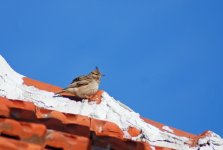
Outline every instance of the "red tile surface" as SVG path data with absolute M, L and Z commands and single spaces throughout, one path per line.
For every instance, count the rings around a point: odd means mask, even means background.
M 93 131 L 97 134 L 95 135 L 102 136 L 108 136 L 115 137 L 121 139 L 123 139 L 123 135 L 124 135 L 121 129 L 115 124 L 111 122 L 94 119 L 91 119 L 91 123 L 90 127 L 91 131 Z
M 62 88 L 55 86 L 42 82 L 35 80 L 25 77 L 23 79 L 25 85 L 29 86 L 33 86 L 41 90 L 43 90 L 51 92 L 56 92 L 61 90 Z
M 135 137 L 141 134 L 141 130 L 138 129 L 134 127 L 129 127 L 128 129 L 128 133 L 133 137 Z
M 0 105 L 0 117 L 8 117 L 10 115 L 10 111 L 8 107 L 5 105 Z
M 8 100 L 7 98 L 1 97 L 0 98 L 1 104 L 5 104 L 4 105 L 9 107 L 12 108 L 22 108 L 20 109 L 35 111 L 36 106 L 32 103 L 30 102 L 26 102 L 18 100 Z
M 89 149 L 88 148 L 90 143 L 90 139 L 85 137 L 74 135 L 69 134 L 52 130 L 48 130 L 44 125 L 40 124 L 21 122 L 15 120 L 9 119 L 0 119 L 0 130 L 1 136 L 5 137 L 19 140 L 23 142 L 33 143 L 34 144 L 41 145 L 43 148 L 48 146 L 58 148 L 69 149 L 70 147 L 75 148 Z
M 5 138 L 0 136 L 0 150 L 41 150 L 43 149 L 42 146 L 34 144 L 21 141 L 15 140 L 9 138 Z
M 57 111 L 49 110 L 37 107 L 30 102 L 10 100 L 0 97 L 0 103 L 2 104 L 0 108 L 0 116 L 5 118 L 0 118 L 0 133 L 7 138 L 11 139 L 10 138 L 18 140 L 24 143 L 24 141 L 30 143 L 37 144 L 41 145 L 42 147 L 53 148 L 58 148 L 69 149 L 70 147 L 74 147 L 83 149 L 90 149 L 92 141 L 90 137 L 93 133 L 97 139 L 104 140 L 106 139 L 106 142 L 97 142 L 99 143 L 104 143 L 105 146 L 111 146 L 114 150 L 119 149 L 120 145 L 124 149 L 130 149 L 129 145 L 135 149 L 140 149 L 146 145 L 145 143 L 136 142 L 132 141 L 125 141 L 123 138 L 123 132 L 116 124 L 106 121 L 95 119 L 90 118 L 85 116 L 62 113 Z M 17 145 L 15 141 L 13 145 Z M 27 146 L 25 147 L 30 147 L 30 144 Z M 100 144 L 98 145 L 100 148 Z
M 44 145 L 45 147 L 49 146 L 51 147 L 60 148 L 68 150 L 71 149 L 75 149 L 86 150 L 90 148 L 90 139 L 89 139 L 85 137 L 78 136 L 62 133 L 61 132 L 49 131 L 46 136 L 45 139 L 46 139 Z
M 18 137 L 22 139 L 26 139 L 31 138 L 34 136 L 42 137 L 46 132 L 46 127 L 44 125 L 31 123 L 23 122 L 19 122 L 15 120 L 9 119 L 5 119 L 0 118 L 0 132 L 5 134 L 14 136 Z

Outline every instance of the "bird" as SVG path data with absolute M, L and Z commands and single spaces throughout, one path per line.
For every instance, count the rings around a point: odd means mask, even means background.
M 65 88 L 60 91 L 59 91 L 54 94 L 60 94 L 64 92 L 72 94 L 80 98 L 91 98 L 91 96 L 95 94 L 98 91 L 100 82 L 102 76 L 104 76 L 100 71 L 98 67 L 94 67 L 96 68 L 88 74 L 86 75 L 79 76 L 73 79 L 71 83 Z

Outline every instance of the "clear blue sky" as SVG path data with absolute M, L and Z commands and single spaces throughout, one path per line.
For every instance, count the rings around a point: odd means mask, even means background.
M 41 81 L 64 87 L 76 76 L 88 73 L 97 65 L 106 76 L 102 79 L 101 87 L 114 97 L 129 106 L 144 117 L 193 133 L 198 134 L 209 129 L 223 136 L 223 37 L 223 0 L 217 0 L 147 0 L 143 1 L 127 0 L 108 1 L 104 0 L 79 1 L 69 0 L 64 1 L 54 0 L 34 1 L 0 0 L 0 52 L 17 72 Z

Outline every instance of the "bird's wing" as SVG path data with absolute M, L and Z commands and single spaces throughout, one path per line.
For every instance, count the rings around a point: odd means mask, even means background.
M 78 77 L 77 77 L 72 80 L 71 84 L 78 81 L 82 80 L 87 78 L 87 76 L 83 75 Z
M 73 88 L 83 86 L 89 84 L 90 80 L 91 80 L 89 76 L 80 76 L 76 78 L 75 78 L 68 87 L 71 88 Z

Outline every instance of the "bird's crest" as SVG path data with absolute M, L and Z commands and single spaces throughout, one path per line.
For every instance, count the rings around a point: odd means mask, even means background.
M 100 71 L 98 67 L 96 65 L 95 70 L 91 71 L 91 73 L 90 74 L 94 76 L 98 76 L 100 79 L 103 75 L 104 76 Z

